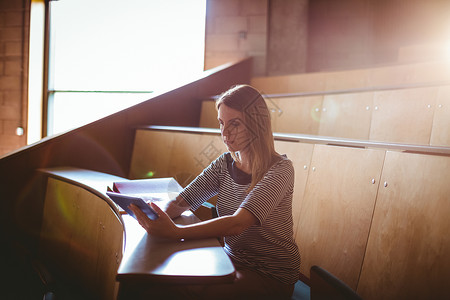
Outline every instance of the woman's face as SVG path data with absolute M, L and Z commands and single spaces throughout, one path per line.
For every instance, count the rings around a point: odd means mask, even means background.
M 218 119 L 220 127 L 222 138 L 229 151 L 235 152 L 244 150 L 248 145 L 249 141 L 248 136 L 248 132 L 243 120 L 243 114 L 239 111 L 229 107 L 223 104 L 221 104 L 218 110 Z

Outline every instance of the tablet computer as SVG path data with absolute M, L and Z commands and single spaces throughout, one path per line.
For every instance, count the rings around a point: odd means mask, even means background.
M 151 220 L 156 220 L 158 217 L 158 215 L 154 209 L 152 208 L 141 198 L 134 196 L 127 195 L 113 192 L 106 192 L 107 195 L 124 210 L 130 215 L 135 218 L 137 218 L 129 207 L 130 204 L 133 204 L 140 208 Z

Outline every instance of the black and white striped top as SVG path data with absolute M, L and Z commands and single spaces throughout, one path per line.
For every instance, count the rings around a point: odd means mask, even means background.
M 282 282 L 290 284 L 295 283 L 298 279 L 298 272 L 300 264 L 300 257 L 298 249 L 293 237 L 292 199 L 294 180 L 294 169 L 291 161 L 284 156 L 270 168 L 266 174 L 248 194 L 246 193 L 251 181 L 251 175 L 246 174 L 236 167 L 230 153 L 224 153 L 212 163 L 179 194 L 189 203 L 194 211 L 213 196 L 218 195 L 217 202 L 218 216 L 232 215 L 240 207 L 245 208 L 256 216 L 259 221 L 259 225 L 251 226 L 239 235 L 225 237 L 225 250 L 231 258 L 264 274 L 277 279 Z

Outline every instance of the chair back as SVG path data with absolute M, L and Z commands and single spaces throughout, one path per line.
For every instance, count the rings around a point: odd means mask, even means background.
M 310 296 L 311 300 L 327 300 L 331 299 L 336 300 L 363 300 L 358 294 L 342 281 L 338 278 L 326 270 L 316 265 L 313 265 L 310 270 Z

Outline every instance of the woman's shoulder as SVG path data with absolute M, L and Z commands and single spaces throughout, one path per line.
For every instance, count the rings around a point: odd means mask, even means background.
M 277 160 L 276 165 L 288 166 L 292 166 L 293 165 L 291 160 L 288 158 L 286 154 L 280 154 L 279 157 L 278 162 Z
M 292 162 L 285 154 L 281 154 L 280 156 L 279 154 L 278 160 L 272 165 L 271 169 L 279 172 L 280 171 L 284 171 L 289 173 L 293 173 L 294 171 L 293 163 Z
M 234 160 L 233 159 L 230 152 L 225 152 L 221 154 L 218 158 L 218 160 L 219 160 L 224 163 L 230 163 Z
M 211 162 L 211 166 L 220 166 L 227 165 L 231 161 L 233 160 L 231 156 L 230 152 L 225 152 L 220 155 L 214 160 Z
M 228 162 L 233 160 L 233 159 L 230 152 L 225 152 L 220 156 L 223 157 L 224 160 Z
M 231 155 L 230 152 L 224 152 L 222 153 L 213 160 L 213 162 L 216 161 L 226 161 L 230 158 L 228 158 L 229 156 L 231 159 Z

